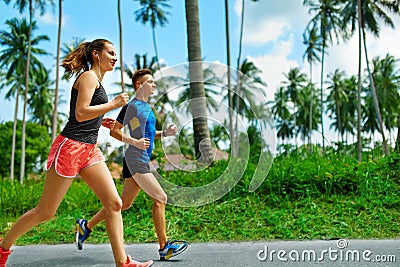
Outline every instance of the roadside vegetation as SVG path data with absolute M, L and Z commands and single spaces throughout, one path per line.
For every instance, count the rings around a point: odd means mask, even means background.
M 173 238 L 188 240 L 192 242 L 217 241 L 280 240 L 301 240 L 347 238 L 359 239 L 398 238 L 400 231 L 400 154 L 394 151 L 388 156 L 382 156 L 381 148 L 363 153 L 364 162 L 355 161 L 357 151 L 355 146 L 348 146 L 338 149 L 328 148 L 323 157 L 317 149 L 311 154 L 307 148 L 289 149 L 275 158 L 270 171 L 262 185 L 254 192 L 249 192 L 248 187 L 256 166 L 255 162 L 249 163 L 243 177 L 229 193 L 213 203 L 196 207 L 180 207 L 168 205 L 166 214 L 167 218 L 168 235 Z M 84 182 L 78 179 L 72 185 L 53 220 L 40 225 L 18 240 L 17 245 L 44 243 L 51 244 L 74 242 L 74 222 L 77 217 L 89 218 L 102 207 L 93 193 Z M 43 176 L 36 179 L 28 180 L 22 185 L 16 181 L 12 182 L 5 178 L 0 184 L 0 236 L 4 235 L 19 216 L 29 209 L 35 206 L 42 192 Z M 157 242 L 151 216 L 152 202 L 142 191 L 131 208 L 123 212 L 125 239 L 127 243 L 142 242 Z M 200 186 L 208 183 L 217 178 L 225 169 L 227 161 L 218 161 L 211 167 L 199 172 L 194 173 L 179 171 L 159 172 L 169 181 L 179 185 Z M 93 243 L 108 243 L 104 222 L 95 229 L 88 242 Z M 115 180 L 118 190 L 122 189 L 122 181 Z

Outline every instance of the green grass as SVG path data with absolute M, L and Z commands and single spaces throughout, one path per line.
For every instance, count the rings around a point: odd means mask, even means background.
M 196 207 L 180 207 L 168 205 L 166 213 L 168 236 L 193 242 L 204 241 L 226 241 L 314 239 L 351 238 L 357 239 L 398 238 L 400 231 L 400 154 L 392 153 L 390 157 L 382 157 L 371 154 L 365 155 L 366 160 L 360 163 L 354 160 L 354 156 L 332 151 L 323 157 L 317 153 L 309 154 L 303 151 L 296 151 L 288 155 L 283 155 L 275 159 L 267 178 L 255 192 L 248 192 L 248 186 L 257 165 L 249 164 L 243 177 L 229 193 L 220 199 L 209 204 Z M 84 182 L 77 180 L 72 185 L 54 218 L 40 225 L 20 238 L 16 244 L 46 243 L 50 244 L 74 242 L 74 220 L 78 217 L 88 218 L 101 208 L 100 203 Z M 43 181 L 28 181 L 24 186 L 4 180 L 0 184 L 0 236 L 4 235 L 20 215 L 36 205 L 42 191 Z M 132 208 L 123 212 L 125 242 L 156 242 L 151 213 L 152 201 L 141 191 Z M 194 173 L 174 172 L 161 173 L 170 181 L 180 185 L 197 186 L 206 184 L 217 178 L 226 167 L 227 162 L 218 162 L 209 169 Z M 108 243 L 104 222 L 95 229 L 88 242 L 93 243 Z M 121 190 L 123 184 L 116 180 L 117 189 Z

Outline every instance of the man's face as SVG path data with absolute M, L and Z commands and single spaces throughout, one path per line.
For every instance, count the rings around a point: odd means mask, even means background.
M 153 94 L 154 94 L 156 86 L 153 76 L 149 74 L 144 75 L 141 80 L 141 85 L 144 95 L 149 96 Z

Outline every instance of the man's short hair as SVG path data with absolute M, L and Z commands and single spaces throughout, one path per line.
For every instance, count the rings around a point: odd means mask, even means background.
M 140 70 L 136 70 L 132 77 L 132 84 L 135 90 L 136 90 L 135 85 L 136 82 L 140 80 L 143 76 L 148 75 L 152 75 L 152 71 L 149 69 L 138 69 Z

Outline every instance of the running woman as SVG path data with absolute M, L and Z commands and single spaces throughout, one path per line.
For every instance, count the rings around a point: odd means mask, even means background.
M 124 157 L 123 168 L 123 178 L 125 178 L 124 186 L 121 194 L 123 210 L 129 209 L 142 188 L 153 200 L 152 216 L 160 248 L 158 251 L 160 260 L 166 260 L 179 254 L 186 250 L 188 243 L 184 241 L 172 240 L 168 240 L 166 234 L 165 209 L 167 200 L 167 196 L 155 176 L 151 173 L 149 163 L 153 148 L 154 139 L 164 137 L 177 135 L 177 127 L 172 125 L 163 131 L 157 131 L 155 127 L 156 119 L 151 107 L 148 101 L 150 96 L 154 93 L 156 86 L 151 70 L 147 69 L 136 70 L 132 78 L 132 83 L 136 93 L 135 98 L 123 107 L 117 118 L 117 122 L 110 132 L 111 136 L 129 145 Z M 89 236 L 95 226 L 100 222 L 106 218 L 106 213 L 103 207 L 94 217 L 88 221 L 83 219 L 76 219 L 77 233 L 77 246 L 80 251 L 83 247 L 83 243 Z M 127 124 L 130 132 L 130 136 L 123 134 L 121 129 Z
M 77 75 L 71 91 L 70 110 L 69 119 L 64 129 L 54 141 L 49 152 L 45 184 L 41 198 L 36 207 L 22 215 L 12 227 L 4 239 L 0 240 L 0 267 L 5 267 L 7 259 L 12 251 L 10 250 L 12 245 L 18 238 L 37 225 L 50 219 L 54 216 L 67 191 L 78 173 L 103 204 L 106 224 L 106 230 L 111 244 L 116 267 L 144 267 L 151 266 L 153 262 L 149 261 L 142 263 L 133 260 L 125 253 L 123 238 L 123 226 L 121 213 L 122 203 L 109 170 L 106 165 L 102 154 L 97 145 L 98 132 L 101 125 L 111 129 L 115 124 L 115 120 L 104 118 L 104 114 L 114 109 L 124 106 L 129 101 L 127 93 L 122 93 L 109 102 L 102 81 L 106 72 L 113 70 L 117 60 L 115 48 L 110 41 L 103 39 L 97 39 L 91 42 L 83 42 L 78 48 L 67 55 L 61 64 L 70 76 Z

